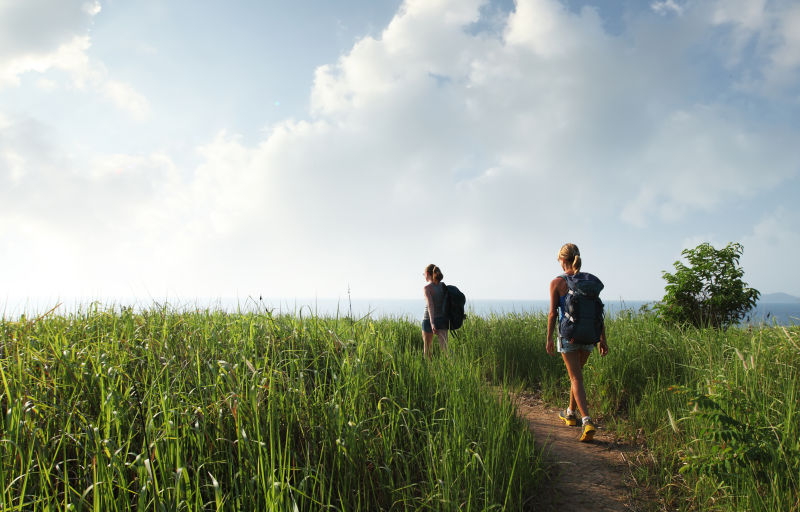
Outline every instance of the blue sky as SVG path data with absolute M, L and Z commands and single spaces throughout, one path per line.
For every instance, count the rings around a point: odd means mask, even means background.
M 800 295 L 800 277 L 790 269 L 800 244 L 800 3 L 747 0 L 619 2 L 462 0 L 245 2 L 175 1 L 0 0 L 0 300 L 48 297 L 316 297 L 415 298 L 420 294 L 422 268 L 433 261 L 473 299 L 543 299 L 557 268 L 556 253 L 563 242 L 574 241 L 582 250 L 585 269 L 603 278 L 609 299 L 656 299 L 663 295 L 662 271 L 671 270 L 682 249 L 707 241 L 720 247 L 733 240 L 744 244 L 745 281 L 762 291 Z

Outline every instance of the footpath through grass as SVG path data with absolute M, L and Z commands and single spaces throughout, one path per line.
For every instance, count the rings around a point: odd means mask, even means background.
M 330 319 L 243 313 L 104 310 L 93 308 L 88 311 L 39 319 L 0 320 L 0 509 L 5 510 L 367 510 L 520 510 L 536 490 L 541 471 L 532 437 L 507 401 L 500 401 L 486 388 L 481 367 L 456 342 L 450 357 L 427 362 L 421 356 L 419 326 L 405 320 Z
M 663 505 L 680 510 L 757 511 L 800 511 L 800 327 L 731 328 L 727 330 L 667 328 L 653 316 L 628 313 L 606 322 L 610 352 L 604 359 L 593 353 L 586 367 L 585 382 L 592 414 L 600 417 L 604 426 L 645 443 L 648 457 L 640 461 L 635 477 L 658 490 Z M 495 318 L 472 318 L 462 339 L 468 356 L 481 361 L 485 378 L 542 391 L 544 398 L 561 407 L 567 404 L 569 383 L 561 358 L 549 358 L 545 351 L 545 315 L 504 315 Z

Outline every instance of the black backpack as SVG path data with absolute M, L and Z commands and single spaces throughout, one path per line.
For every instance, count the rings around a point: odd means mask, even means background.
M 466 317 L 464 309 L 466 300 L 465 296 L 456 286 L 450 285 L 445 285 L 442 281 L 445 293 L 443 304 L 444 315 L 449 320 L 449 330 L 455 330 L 461 327 Z
M 604 323 L 604 306 L 599 297 L 599 293 L 604 287 L 603 283 L 593 274 L 579 272 L 574 275 L 563 274 L 559 276 L 565 280 L 569 289 L 565 299 L 565 311 L 559 325 L 559 336 L 578 344 L 588 345 L 597 343 L 600 339 Z

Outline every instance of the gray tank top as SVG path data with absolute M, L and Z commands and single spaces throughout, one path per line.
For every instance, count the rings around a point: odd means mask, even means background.
M 443 311 L 443 306 L 445 291 L 443 282 L 432 286 L 432 300 L 434 308 L 436 314 L 440 316 Z M 425 302 L 425 307 L 423 319 L 426 320 L 430 320 L 430 316 L 427 303 L 427 299 Z

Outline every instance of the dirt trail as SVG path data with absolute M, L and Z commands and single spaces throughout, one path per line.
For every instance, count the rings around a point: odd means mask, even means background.
M 527 393 L 512 394 L 512 399 L 517 404 L 519 413 L 528 423 L 535 436 L 537 445 L 543 449 L 545 460 L 549 467 L 550 480 L 544 485 L 547 490 L 533 500 L 534 509 L 544 511 L 596 512 L 605 511 L 642 511 L 641 505 L 634 498 L 633 488 L 636 484 L 630 474 L 628 461 L 635 459 L 639 448 L 631 444 L 618 443 L 614 438 L 604 431 L 601 422 L 592 443 L 579 443 L 580 427 L 568 427 L 558 417 L 558 409 L 546 407 L 535 395 Z

